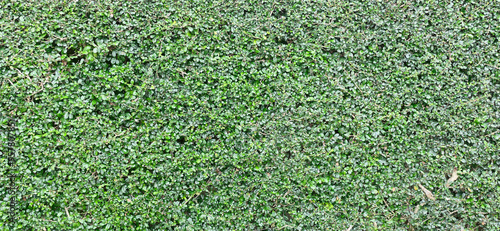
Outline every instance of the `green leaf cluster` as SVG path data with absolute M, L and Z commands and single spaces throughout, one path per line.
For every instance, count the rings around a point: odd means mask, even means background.
M 413 1 L 249 0 L 177 0 L 98 1 L 0 0 L 0 140 L 0 229 L 5 230 L 308 230 L 445 230 L 500 230 L 500 97 L 500 5 L 498 1 L 459 1 L 417 0 Z M 11 118 L 15 118 L 15 164 L 8 164 L 7 133 Z M 9 173 L 16 171 L 14 196 L 9 189 Z M 458 177 L 449 187 L 445 186 L 456 166 Z M 429 200 L 420 188 L 419 183 L 432 193 L 436 200 Z M 16 201 L 16 214 L 8 213 L 11 197 Z M 14 223 L 7 222 L 10 216 L 15 216 Z

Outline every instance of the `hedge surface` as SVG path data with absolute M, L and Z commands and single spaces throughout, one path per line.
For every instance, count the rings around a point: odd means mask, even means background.
M 37 230 L 152 230 L 163 229 L 198 230 L 368 230 L 500 230 L 500 119 L 500 2 L 492 0 L 478 1 L 390 1 L 311 1 L 199 0 L 165 1 L 1 0 L 0 5 L 1 146 L 0 177 L 0 229 Z M 9 132 L 13 141 L 10 150 L 7 144 Z

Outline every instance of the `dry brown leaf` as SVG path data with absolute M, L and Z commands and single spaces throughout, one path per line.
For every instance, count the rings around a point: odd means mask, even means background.
M 451 183 L 457 180 L 458 178 L 457 169 L 456 167 L 453 169 L 452 176 L 447 180 L 446 187 L 449 187 Z
M 420 187 L 420 188 L 424 193 L 430 200 L 436 200 L 431 191 L 427 190 L 425 187 L 420 184 L 417 185 Z
M 417 214 L 419 210 L 420 206 L 421 205 L 417 205 L 414 211 L 414 214 Z

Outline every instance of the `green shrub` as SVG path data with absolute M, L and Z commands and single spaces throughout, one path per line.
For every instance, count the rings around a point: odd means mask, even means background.
M 1 148 L 0 229 L 37 230 L 85 229 L 136 230 L 344 230 L 350 227 L 354 230 L 500 230 L 499 118 L 500 66 L 500 4 L 496 1 L 308 1 L 230 1 L 208 0 L 161 1 L 3 0 L 0 4 Z M 447 183 L 455 167 L 458 178 Z M 7 144 L 10 135 L 13 140 L 11 150 Z

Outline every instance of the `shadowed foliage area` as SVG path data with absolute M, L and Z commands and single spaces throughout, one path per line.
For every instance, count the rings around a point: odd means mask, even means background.
M 97 1 L 0 0 L 0 138 L 2 142 L 0 164 L 0 229 L 38 230 L 346 230 L 470 230 L 500 230 L 500 132 L 500 21 L 499 1 L 391 1 L 261 0 Z

